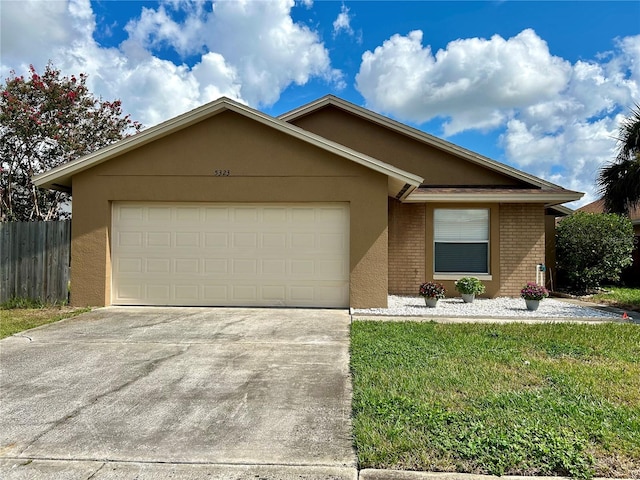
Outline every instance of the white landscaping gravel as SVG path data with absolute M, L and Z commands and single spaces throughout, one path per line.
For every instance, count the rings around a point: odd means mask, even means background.
M 424 299 L 418 296 L 399 296 L 391 295 L 388 299 L 388 308 L 354 309 L 352 313 L 359 316 L 363 315 L 448 317 L 503 318 L 590 318 L 605 319 L 620 318 L 619 314 L 576 305 L 559 300 L 548 298 L 540 302 L 539 308 L 535 311 L 527 310 L 523 299 L 519 298 L 500 297 L 492 299 L 476 298 L 473 303 L 464 303 L 460 297 L 440 299 L 436 308 L 426 307 Z

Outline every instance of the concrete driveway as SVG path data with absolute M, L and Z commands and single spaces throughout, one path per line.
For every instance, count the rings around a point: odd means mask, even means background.
M 108 307 L 0 341 L 0 478 L 89 478 L 96 479 L 129 478 L 337 479 L 357 477 L 351 433 L 351 396 L 348 364 L 349 318 L 347 311 L 298 309 L 248 309 Z

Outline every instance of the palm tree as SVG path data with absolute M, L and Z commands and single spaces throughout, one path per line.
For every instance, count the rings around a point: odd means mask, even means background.
M 629 215 L 630 211 L 640 205 L 640 105 L 636 104 L 629 117 L 624 120 L 619 129 L 619 135 L 618 139 L 619 149 L 615 160 L 601 169 L 598 180 L 600 191 L 603 197 L 606 211 L 613 213 L 620 213 Z

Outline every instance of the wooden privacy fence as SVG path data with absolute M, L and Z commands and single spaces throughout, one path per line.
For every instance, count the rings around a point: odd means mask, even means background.
M 68 289 L 70 258 L 71 221 L 29 222 L 18 222 L 0 223 L 0 303 L 15 297 L 37 299 L 47 302 L 62 302 L 68 300 Z

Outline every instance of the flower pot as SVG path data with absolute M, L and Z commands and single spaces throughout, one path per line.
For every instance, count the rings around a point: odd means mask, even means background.
M 425 303 L 427 307 L 434 308 L 437 306 L 438 298 L 433 298 L 425 297 Z
M 535 300 L 525 299 L 526 307 L 528 310 L 533 311 L 537 310 L 539 306 L 540 300 Z
M 466 294 L 462 293 L 461 296 L 465 304 L 466 303 L 473 303 L 473 302 L 475 298 L 475 294 Z

